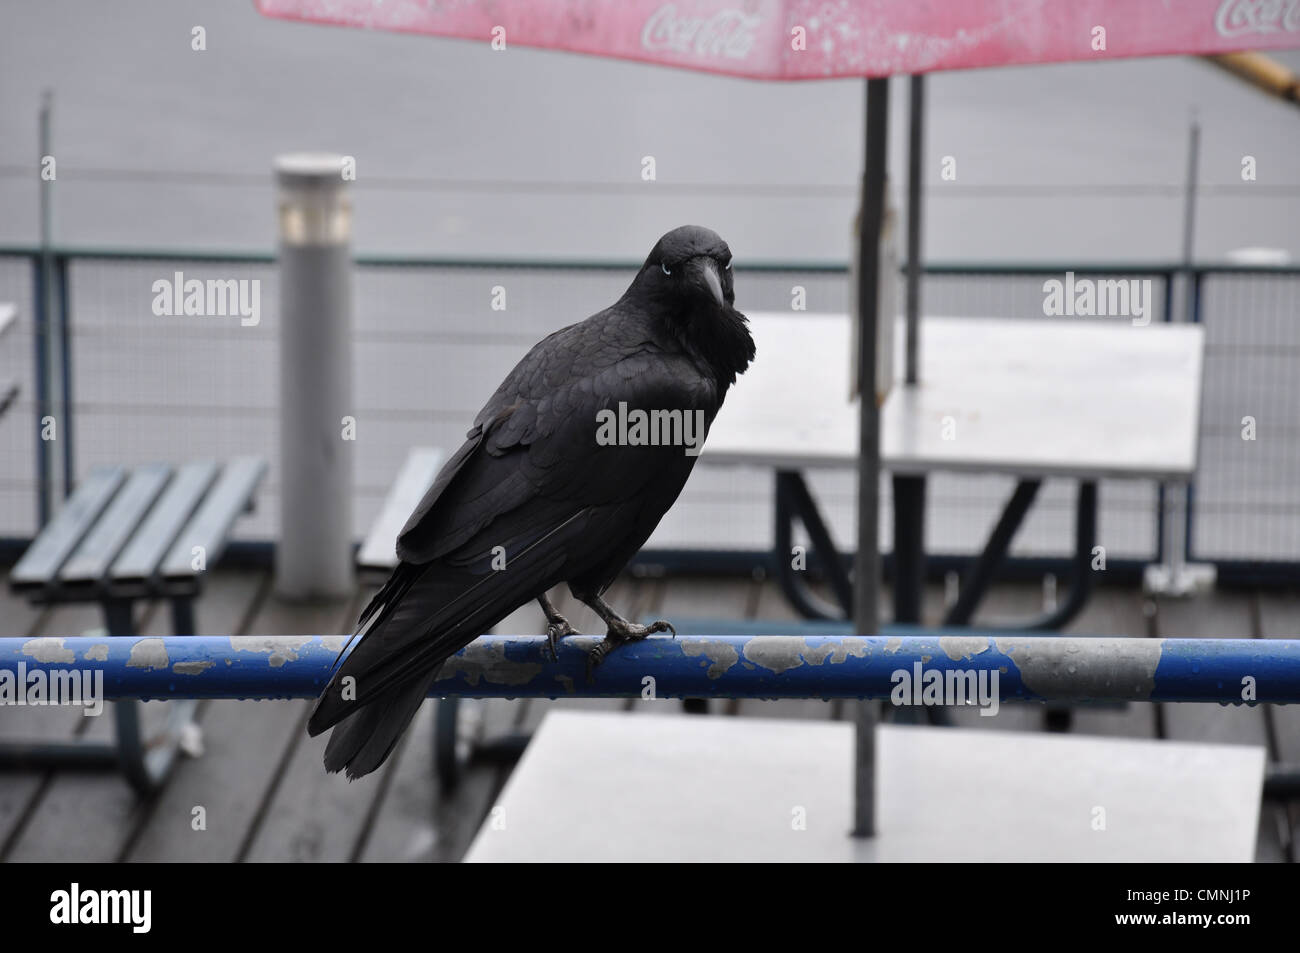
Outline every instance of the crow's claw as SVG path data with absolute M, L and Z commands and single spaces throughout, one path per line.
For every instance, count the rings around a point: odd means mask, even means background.
M 563 616 L 557 616 L 555 620 L 547 624 L 546 635 L 548 645 L 553 661 L 558 661 L 558 641 L 565 636 L 580 634 Z
M 647 625 L 643 625 L 624 621 L 610 624 L 606 637 L 612 637 L 621 641 L 640 640 L 654 633 L 669 632 L 675 637 L 676 633 L 674 626 L 665 620 L 657 620 Z
M 594 646 L 589 651 L 587 655 L 586 668 L 586 675 L 588 682 L 592 679 L 595 669 L 612 648 L 613 643 L 608 637 Z
M 677 633 L 674 626 L 665 620 L 657 620 L 645 626 L 620 620 L 610 624 L 605 639 L 598 643 L 588 652 L 587 663 L 587 676 L 590 681 L 596 667 L 616 648 L 625 642 L 641 640 L 655 633 L 670 632 L 675 639 Z

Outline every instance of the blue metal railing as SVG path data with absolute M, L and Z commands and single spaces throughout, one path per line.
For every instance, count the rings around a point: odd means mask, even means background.
M 1026 636 L 885 626 L 881 636 L 707 636 L 653 637 L 623 645 L 589 675 L 586 654 L 599 638 L 573 635 L 562 640 L 554 661 L 545 636 L 483 636 L 453 656 L 429 691 L 431 696 L 501 697 L 776 698 L 880 698 L 900 704 L 991 704 L 995 702 L 1190 702 L 1241 704 L 1300 702 L 1300 639 L 1174 639 Z M 165 699 L 196 698 L 261 699 L 314 698 L 323 690 L 348 639 L 344 636 L 185 636 L 160 638 L 0 638 L 0 678 L 7 674 L 13 694 L 40 680 L 48 705 L 58 684 L 80 693 L 73 703 L 120 698 Z M 70 676 L 90 673 L 90 684 Z

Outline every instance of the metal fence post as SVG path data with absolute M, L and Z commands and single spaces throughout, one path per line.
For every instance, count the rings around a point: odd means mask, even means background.
M 353 591 L 352 536 L 353 445 L 345 430 L 345 416 L 355 418 L 351 367 L 352 283 L 350 251 L 351 209 L 341 155 L 297 154 L 278 157 L 275 165 L 279 187 L 280 275 L 280 533 L 276 562 L 276 589 L 280 595 L 293 599 L 346 597 Z
M 874 636 L 879 628 L 878 591 L 880 576 L 879 537 L 879 412 L 876 403 L 876 349 L 879 285 L 879 247 L 884 208 L 886 141 L 888 129 L 888 79 L 867 79 L 865 86 L 866 111 L 862 209 L 859 240 L 859 262 L 857 303 L 858 341 L 859 458 L 857 471 L 858 533 L 853 595 L 855 631 L 861 636 Z M 855 705 L 855 837 L 875 836 L 875 733 L 879 706 L 868 700 Z
M 43 528 L 52 516 L 52 504 L 50 488 L 51 471 L 50 448 L 42 436 L 43 421 L 49 409 L 48 383 L 46 373 L 46 352 L 48 340 L 45 300 L 45 256 L 43 252 L 32 257 L 33 309 L 33 331 L 34 425 L 33 429 L 37 518 L 37 531 Z
M 71 494 L 75 485 L 75 462 L 72 347 L 70 282 L 68 276 L 70 262 L 68 256 L 58 253 L 52 261 L 58 305 L 56 314 L 48 316 L 51 321 L 58 321 L 52 326 L 57 349 L 59 390 L 55 406 L 59 423 L 58 444 L 62 447 L 58 455 L 62 468 L 62 485 L 58 500 L 59 504 Z
M 41 528 L 56 514 L 73 482 L 71 458 L 67 448 L 71 439 L 70 394 L 67 324 L 66 264 L 53 251 L 53 179 L 40 178 L 40 249 L 36 264 L 34 305 L 36 378 L 36 444 L 39 520 Z M 46 156 L 53 156 L 52 135 L 52 93 L 47 90 L 43 93 L 39 118 L 39 148 L 38 167 L 44 168 Z M 47 418 L 53 422 L 47 429 Z

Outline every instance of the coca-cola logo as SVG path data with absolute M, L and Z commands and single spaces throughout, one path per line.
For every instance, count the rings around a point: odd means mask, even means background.
M 1218 33 L 1226 38 L 1256 33 L 1265 34 L 1282 31 L 1293 32 L 1300 31 L 1300 0 L 1223 0 L 1215 19 L 1215 26 Z
M 744 59 L 753 47 L 760 18 L 739 9 L 722 10 L 709 17 L 696 17 L 678 14 L 676 6 L 670 3 L 659 8 L 647 20 L 642 30 L 641 41 L 643 48 L 649 51 L 669 51 L 681 54 L 693 54 L 703 57 L 724 57 L 734 59 Z

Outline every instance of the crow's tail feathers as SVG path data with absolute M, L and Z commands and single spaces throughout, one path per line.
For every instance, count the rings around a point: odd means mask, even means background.
M 369 602 L 358 619 L 358 627 L 356 635 L 363 635 L 368 622 L 373 618 L 377 620 L 384 615 L 383 608 L 395 606 L 411 587 L 426 567 L 402 561 L 390 576 L 390 577 Z
M 324 754 L 324 765 L 328 772 L 345 771 L 348 778 L 352 780 L 372 772 L 384 762 L 420 706 L 439 671 L 436 667 L 432 672 L 399 690 L 391 692 L 381 699 L 356 711 L 334 726 Z
M 372 703 L 357 709 L 350 703 L 340 710 L 341 682 L 346 673 L 343 660 L 346 645 L 335 664 L 330 684 L 315 704 L 308 723 L 308 733 L 314 736 L 334 726 L 323 758 L 328 772 L 345 770 L 349 779 L 355 779 L 373 771 L 382 764 L 417 711 L 439 669 L 438 665 L 410 680 L 408 684 L 391 688 Z M 348 644 L 384 625 L 392 616 L 398 604 L 421 576 L 426 567 L 402 562 L 361 613 L 357 629 Z M 351 691 L 357 692 L 355 681 Z
M 345 770 L 350 780 L 365 775 L 382 765 L 416 712 L 447 657 L 514 609 L 533 587 L 543 588 L 525 563 L 517 573 L 492 572 L 477 574 L 454 567 L 402 563 L 362 614 L 350 654 L 337 663 L 329 681 L 310 713 L 306 730 L 313 737 L 333 728 L 324 759 L 327 771 Z M 516 584 L 525 588 L 523 597 L 511 591 Z
M 336 668 L 308 718 L 307 731 L 313 737 L 333 727 L 324 762 L 329 771 L 345 770 L 351 779 L 362 776 L 380 766 L 415 713 L 447 658 L 561 577 L 568 549 L 587 527 L 584 510 L 563 520 L 536 540 L 513 548 L 510 572 L 499 572 L 489 564 L 490 552 L 485 548 L 472 566 L 439 561 L 422 564 L 403 562 L 361 615 L 355 646 Z

